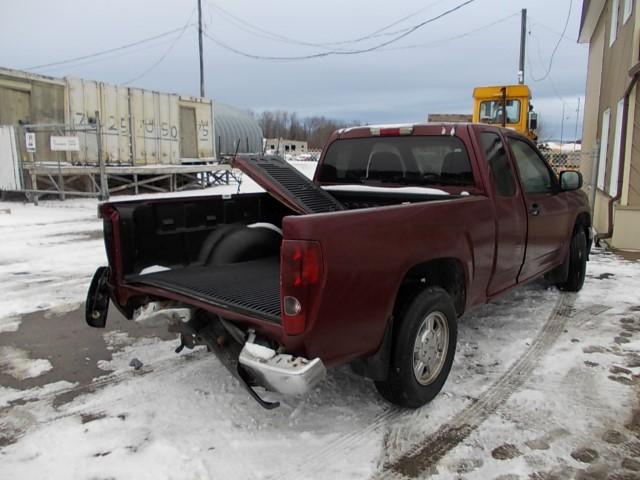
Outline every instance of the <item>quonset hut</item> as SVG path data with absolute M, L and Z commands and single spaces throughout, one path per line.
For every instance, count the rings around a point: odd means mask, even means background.
M 241 153 L 254 153 L 262 151 L 263 135 L 262 131 L 256 120 L 247 112 L 232 106 L 216 102 L 214 114 L 214 130 L 216 134 L 216 139 L 217 155 L 233 154 L 237 151 Z

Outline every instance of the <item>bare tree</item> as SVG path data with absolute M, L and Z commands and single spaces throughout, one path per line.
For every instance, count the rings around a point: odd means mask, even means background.
M 357 121 L 347 122 L 327 118 L 323 116 L 317 116 L 307 117 L 300 119 L 296 112 L 291 112 L 280 110 L 274 111 L 264 111 L 256 118 L 263 131 L 264 138 L 284 138 L 295 140 L 307 141 L 310 148 L 322 148 L 330 135 L 333 131 L 347 126 L 361 124 Z

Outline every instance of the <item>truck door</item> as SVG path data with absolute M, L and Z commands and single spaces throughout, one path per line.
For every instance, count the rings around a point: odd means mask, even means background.
M 493 273 L 487 289 L 487 296 L 491 296 L 511 286 L 515 285 L 525 257 L 526 234 L 527 230 L 526 210 L 522 200 L 522 194 L 504 144 L 499 134 L 494 131 L 482 129 L 478 136 L 485 158 L 488 163 L 491 181 L 493 187 L 496 218 L 496 244 Z
M 527 221 L 528 229 L 525 259 L 522 269 L 518 278 L 518 282 L 525 281 L 545 271 L 558 264 L 562 259 L 564 252 L 564 242 L 568 240 L 568 236 L 570 217 L 565 197 L 557 193 L 558 189 L 557 178 L 546 162 L 533 146 L 527 140 L 509 136 L 508 143 L 517 167 L 524 196 L 524 200 L 527 211 Z

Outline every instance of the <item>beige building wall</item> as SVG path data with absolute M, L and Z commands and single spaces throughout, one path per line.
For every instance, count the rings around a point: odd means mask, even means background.
M 597 152 L 599 145 L 599 132 L 601 120 L 599 107 L 605 39 L 604 35 L 605 31 L 603 22 L 599 22 L 591 40 L 589 47 L 588 68 L 587 75 L 582 138 L 582 150 L 586 152 Z M 597 161 L 597 155 L 583 155 L 581 159 L 581 171 L 586 185 L 596 188 Z
M 640 35 L 640 12 L 634 3 L 631 17 L 625 22 L 623 16 L 624 1 L 620 1 L 618 16 L 618 27 L 615 41 L 610 46 L 612 2 L 607 0 L 590 41 L 589 62 L 586 90 L 585 117 L 583 131 L 583 151 L 593 151 L 600 147 L 603 112 L 610 109 L 610 122 L 607 137 L 607 149 L 603 158 L 606 163 L 604 183 L 604 188 L 591 193 L 594 199 L 593 224 L 598 234 L 607 233 L 609 226 L 609 206 L 611 199 L 611 181 L 613 168 L 619 161 L 619 157 L 614 155 L 618 116 L 618 104 L 623 97 L 630 80 L 628 70 L 638 62 Z M 614 232 L 608 243 L 615 248 L 640 250 L 640 98 L 635 89 L 631 93 L 627 131 L 627 139 L 624 170 L 619 172 L 623 182 L 619 201 L 614 204 L 613 215 Z M 597 185 L 598 157 L 584 155 L 581 169 L 587 185 Z

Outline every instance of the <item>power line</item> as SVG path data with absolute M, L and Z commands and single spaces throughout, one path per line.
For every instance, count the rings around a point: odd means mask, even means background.
M 143 46 L 138 48 L 128 49 L 120 53 L 112 55 L 101 56 L 93 59 L 78 63 L 60 65 L 50 68 L 43 69 L 46 73 L 63 69 L 67 70 L 74 69 L 83 66 L 93 64 L 110 60 L 120 58 L 124 56 L 130 55 L 162 46 L 171 42 L 172 41 L 169 39 L 150 45 Z
M 158 60 L 140 74 L 132 79 L 123 83 L 127 85 L 138 80 L 146 75 L 158 66 L 168 55 L 173 49 L 177 43 L 182 37 L 185 32 L 190 25 L 190 23 L 196 9 L 194 8 L 191 13 L 185 24 L 182 28 L 179 34 L 169 46 L 165 52 L 158 58 Z
M 105 50 L 81 56 L 59 61 L 23 68 L 23 70 L 33 70 L 70 63 L 95 57 L 118 51 L 127 49 L 159 39 L 180 31 L 184 30 L 184 27 L 179 27 L 154 36 L 150 37 L 134 42 Z
M 535 78 L 532 74 L 531 77 L 535 82 L 539 82 L 547 78 L 550 74 L 552 69 L 554 57 L 565 34 L 568 26 L 571 15 L 573 0 L 570 0 L 569 9 L 565 22 L 564 27 L 562 33 L 555 46 L 550 56 L 549 65 L 545 74 L 539 78 Z
M 311 42 L 303 41 L 277 33 L 272 32 L 249 22 L 235 15 L 209 0 L 207 3 L 225 17 L 230 22 L 240 29 L 250 34 L 263 38 L 293 44 L 311 47 L 329 47 L 337 45 L 341 45 L 357 43 L 374 38 L 385 36 L 391 36 L 407 31 L 410 27 L 405 28 L 391 32 L 384 31 L 439 4 L 446 0 L 438 0 L 420 9 L 366 35 L 348 40 L 329 42 Z
M 536 42 L 538 58 L 540 65 L 544 65 L 544 61 L 542 57 L 542 53 L 540 41 L 539 37 L 530 30 L 529 34 Z M 551 73 L 547 77 L 554 93 L 557 98 L 563 103 L 565 102 L 564 98 L 560 95 L 558 91 L 552 78 Z M 529 71 L 533 72 L 532 64 L 531 62 L 530 47 L 528 47 L 527 62 L 529 67 Z M 530 73 L 531 78 L 533 78 L 533 73 Z
M 239 55 L 249 58 L 259 60 L 286 61 L 290 61 L 312 59 L 336 55 L 353 55 L 366 53 L 381 49 L 402 39 L 424 26 L 440 19 L 453 13 L 474 2 L 476 0 L 467 0 L 462 3 L 449 9 L 442 13 L 408 28 L 402 33 L 391 39 L 370 47 L 353 50 L 331 50 L 308 55 L 294 56 L 284 57 L 286 56 L 270 56 L 258 55 L 246 52 L 231 46 L 223 42 L 211 34 L 205 33 L 206 37 L 221 47 Z
M 571 43 L 575 42 L 575 39 L 572 38 L 559 32 L 555 29 L 538 20 L 538 19 L 530 15 L 528 16 L 534 21 L 532 25 L 538 25 L 547 30 L 555 35 L 560 37 L 564 40 L 570 41 Z
M 520 15 L 519 11 L 490 23 L 468 31 L 457 35 L 429 42 L 395 47 L 380 49 L 383 51 L 393 51 L 426 47 L 435 46 L 445 43 L 463 38 L 487 29 Z

